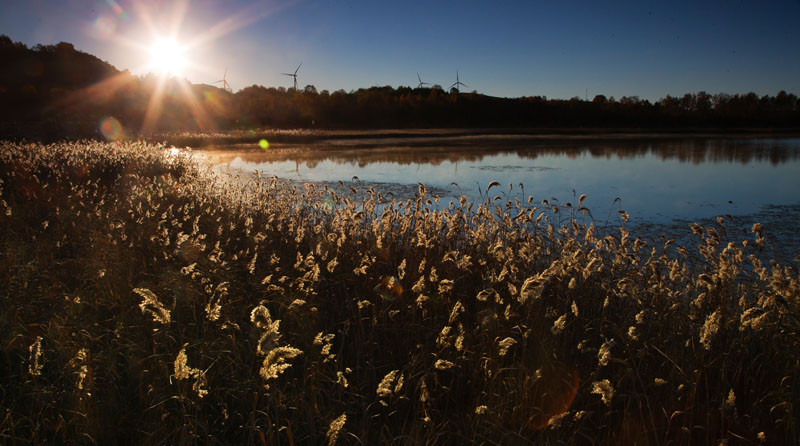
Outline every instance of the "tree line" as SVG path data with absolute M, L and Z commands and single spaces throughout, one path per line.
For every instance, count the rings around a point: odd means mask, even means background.
M 598 95 L 589 101 L 576 97 L 566 100 L 535 96 L 500 98 L 473 92 L 448 91 L 439 86 L 427 88 L 397 87 L 375 87 L 349 91 L 318 91 L 312 84 L 300 89 L 254 85 L 232 93 L 213 86 L 172 79 L 164 82 L 154 75 L 135 76 L 89 54 L 77 50 L 69 43 L 29 47 L 6 36 L 0 37 L 0 124 L 0 137 L 33 132 L 73 135 L 96 132 L 98 121 L 109 115 L 120 121 L 130 134 L 164 131 L 200 131 L 255 128 L 309 128 L 332 129 L 409 128 L 625 128 L 652 130 L 707 128 L 729 129 L 748 128 L 799 129 L 800 125 L 800 103 L 796 95 L 781 91 L 776 95 L 688 93 L 681 97 L 668 96 L 655 103 L 635 96 L 616 98 Z

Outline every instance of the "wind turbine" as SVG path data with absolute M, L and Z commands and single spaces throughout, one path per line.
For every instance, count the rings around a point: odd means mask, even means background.
M 460 94 L 460 86 L 461 86 L 469 88 L 466 84 L 461 83 L 459 79 L 459 74 L 457 69 L 457 81 L 453 84 L 452 84 L 450 88 L 451 90 L 454 86 L 456 89 L 458 94 L 459 92 Z
M 232 92 L 232 89 L 227 81 L 226 74 L 227 76 L 227 66 L 226 68 L 222 80 L 219 80 L 212 83 L 222 83 L 223 85 L 223 90 L 225 91 Z
M 429 85 L 431 84 L 422 81 L 420 76 L 417 72 L 419 83 L 417 88 L 421 88 L 424 85 Z
M 302 61 L 300 64 L 294 72 L 295 73 L 281 73 L 281 74 L 293 77 L 294 83 L 294 89 L 297 90 L 297 74 L 302 64 Z

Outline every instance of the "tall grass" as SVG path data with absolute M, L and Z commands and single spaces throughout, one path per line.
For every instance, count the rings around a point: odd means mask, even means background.
M 542 203 L 507 201 L 492 183 L 483 203 L 460 202 L 438 207 L 423 185 L 410 201 L 388 201 L 370 188 L 343 194 L 311 185 L 296 187 L 275 178 L 239 186 L 219 181 L 179 154 L 150 144 L 78 142 L 49 145 L 2 143 L 0 147 L 0 346 L 0 407 L 0 437 L 3 443 L 150 443 L 347 444 L 557 443 L 576 444 L 794 444 L 798 442 L 800 280 L 796 265 L 763 264 L 757 256 L 769 228 L 754 226 L 750 244 L 728 243 L 724 225 L 692 226 L 694 245 L 648 244 L 622 227 L 611 234 L 597 234 L 578 208 L 566 215 Z

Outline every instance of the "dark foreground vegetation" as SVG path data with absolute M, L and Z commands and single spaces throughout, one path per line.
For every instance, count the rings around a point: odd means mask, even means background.
M 155 76 L 136 77 L 67 44 L 28 46 L 0 35 L 0 137 L 43 140 L 100 136 L 99 127 L 102 120 L 112 116 L 119 124 L 119 131 L 107 136 L 111 139 L 128 138 L 166 131 L 193 131 L 246 130 L 255 128 L 355 129 L 395 128 L 524 128 L 593 129 L 616 128 L 654 130 L 714 129 L 719 130 L 748 129 L 799 130 L 800 126 L 800 103 L 795 95 L 781 91 L 774 96 L 759 96 L 753 93 L 729 95 L 700 92 L 679 97 L 668 96 L 654 103 L 634 97 L 608 98 L 600 94 L 591 100 L 554 100 L 539 96 L 512 98 L 491 97 L 475 92 L 446 91 L 442 88 L 376 87 L 354 91 L 319 92 L 311 84 L 302 89 L 249 86 L 234 93 L 207 85 L 193 85 L 183 80 L 171 79 L 164 82 Z
M 755 225 L 751 243 L 727 243 L 724 221 L 705 227 L 692 225 L 693 244 L 679 247 L 667 240 L 650 245 L 622 228 L 603 235 L 579 210 L 585 197 L 557 212 L 537 199 L 506 200 L 498 184 L 488 184 L 486 203 L 457 202 L 435 211 L 433 197 L 421 185 L 415 199 L 392 203 L 367 188 L 342 195 L 310 185 L 295 188 L 275 179 L 235 186 L 207 176 L 182 155 L 146 143 L 79 143 L 48 145 L 4 143 L 0 144 L 0 389 L 0 438 L 3 443 L 210 444 L 521 444 L 797 444 L 800 391 L 800 282 L 796 265 L 762 264 L 755 255 L 763 249 L 765 228 Z

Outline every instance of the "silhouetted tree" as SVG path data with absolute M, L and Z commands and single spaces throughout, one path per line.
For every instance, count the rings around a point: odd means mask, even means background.
M 591 127 L 665 128 L 714 127 L 726 128 L 749 127 L 800 127 L 800 105 L 796 96 L 782 91 L 775 96 L 709 94 L 703 91 L 675 97 L 669 95 L 653 104 L 636 96 L 625 96 L 618 100 L 598 94 L 589 102 L 575 96 L 569 100 L 548 99 L 544 96 L 530 96 L 511 99 L 486 96 L 473 91 L 456 94 L 455 88 L 448 93 L 440 85 L 424 88 L 379 86 L 351 91 L 320 92 L 311 84 L 300 90 L 252 85 L 234 94 L 210 85 L 193 85 L 174 79 L 164 84 L 160 119 L 154 121 L 147 130 L 198 130 L 263 127 L 390 128 L 415 127 Z M 60 128 L 84 128 L 91 137 L 100 118 L 113 115 L 133 134 L 142 130 L 149 103 L 159 81 L 156 75 L 138 77 L 117 69 L 96 57 L 76 50 L 71 43 L 30 47 L 0 35 L 0 121 L 5 123 L 0 129 L 8 136 L 29 123 L 48 123 L 58 133 Z

